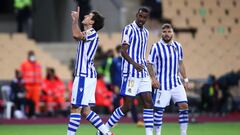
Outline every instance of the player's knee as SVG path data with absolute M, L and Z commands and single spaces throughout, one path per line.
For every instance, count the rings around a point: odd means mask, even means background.
M 146 101 L 144 104 L 144 108 L 148 109 L 152 109 L 153 107 L 153 103 L 150 101 Z
M 181 103 L 178 105 L 180 110 L 187 110 L 188 108 L 188 104 L 186 103 Z
M 92 111 L 90 107 L 89 106 L 87 107 L 83 107 L 81 111 L 82 116 L 86 118 Z
M 73 105 L 71 107 L 71 113 L 80 113 L 81 112 L 81 108 Z
M 85 118 L 90 114 L 86 111 L 82 111 L 82 113 L 81 113 L 84 118 Z
M 131 104 L 123 104 L 121 108 L 121 111 L 125 114 L 130 110 L 131 106 Z

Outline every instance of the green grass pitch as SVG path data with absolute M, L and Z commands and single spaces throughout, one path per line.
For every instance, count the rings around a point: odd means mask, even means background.
M 66 125 L 60 124 L 62 125 L 0 125 L 0 135 L 66 135 L 67 123 Z M 189 124 L 189 126 L 188 135 L 240 135 L 240 122 L 236 122 L 238 123 L 203 123 Z M 145 131 L 143 127 L 136 127 L 136 125 L 132 124 L 117 124 L 119 125 L 112 129 L 116 135 L 145 135 Z M 179 133 L 179 125 L 176 123 L 164 123 L 162 130 L 162 134 L 165 135 L 178 135 Z M 90 124 L 82 124 L 78 130 L 77 135 L 95 135 L 96 131 L 95 127 L 94 129 Z

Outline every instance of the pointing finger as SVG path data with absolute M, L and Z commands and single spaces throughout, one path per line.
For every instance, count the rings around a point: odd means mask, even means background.
M 78 6 L 77 11 L 79 14 L 80 10 L 80 6 Z

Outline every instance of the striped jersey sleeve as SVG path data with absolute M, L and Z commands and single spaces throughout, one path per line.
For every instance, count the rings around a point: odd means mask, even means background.
M 174 43 L 177 47 L 178 52 L 179 56 L 179 61 L 182 61 L 184 57 L 183 55 L 183 51 L 182 46 L 181 44 L 175 41 L 174 42 Z
M 150 53 L 148 57 L 148 62 L 152 64 L 154 64 L 156 61 L 157 53 L 156 46 L 157 45 L 153 44 L 150 50 Z
M 97 34 L 95 30 L 94 29 L 90 29 L 84 32 L 85 38 L 86 41 L 90 41 L 94 40 L 97 36 Z
M 130 26 L 127 26 L 123 29 L 122 34 L 122 39 L 121 43 L 123 44 L 127 44 L 130 45 L 131 44 L 132 36 L 131 38 L 132 34 L 132 30 Z
M 179 60 L 183 60 L 183 50 L 181 44 L 180 46 L 180 55 Z

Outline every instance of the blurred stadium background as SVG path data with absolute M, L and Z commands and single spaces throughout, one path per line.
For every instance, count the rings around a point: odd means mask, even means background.
M 136 0 L 80 0 L 82 9 L 81 13 L 84 13 L 91 9 L 100 11 L 105 17 L 105 25 L 104 29 L 100 31 L 100 48 L 96 57 L 96 65 L 100 73 L 105 74 L 103 64 L 108 57 L 111 49 L 116 55 L 115 48 L 120 42 L 121 38 L 121 31 L 123 26 L 131 22 L 135 19 L 135 14 L 140 5 L 149 6 L 152 10 L 151 16 L 146 26 L 150 29 L 149 49 L 152 44 L 160 39 L 160 27 L 162 23 L 167 22 L 172 24 L 175 28 L 175 39 L 182 43 L 185 54 L 185 64 L 188 76 L 191 82 L 191 90 L 187 91 L 191 112 L 191 122 L 213 122 L 240 121 L 240 15 L 240 0 Z M 52 115 L 47 115 L 45 102 L 41 100 L 41 112 L 34 117 L 35 120 L 19 117 L 11 97 L 11 89 L 7 88 L 15 77 L 15 70 L 19 68 L 22 62 L 26 59 L 28 51 L 32 50 L 36 53 L 37 59 L 41 64 L 43 72 L 42 75 L 45 79 L 47 67 L 55 68 L 56 73 L 66 86 L 64 97 L 66 99 L 65 103 L 68 107 L 69 90 L 67 84 L 72 78 L 72 73 L 76 48 L 76 44 L 71 37 L 71 24 L 70 11 L 76 8 L 76 3 L 72 0 L 32 0 L 29 10 L 30 16 L 24 24 L 22 32 L 18 32 L 18 20 L 16 19 L 18 7 L 14 6 L 14 0 L 0 0 L 0 86 L 1 90 L 0 97 L 0 124 L 21 124 L 26 122 L 33 123 L 40 118 L 46 121 L 37 121 L 43 124 L 53 121 L 53 124 L 66 122 L 68 111 L 55 109 Z M 172 105 L 167 110 L 165 121 L 173 122 L 177 122 L 176 108 Z M 111 109 L 103 105 L 99 105 L 94 109 L 104 115 L 109 113 Z M 105 82 L 108 90 L 111 92 L 111 82 Z M 141 107 L 138 108 L 140 119 L 141 117 Z M 127 116 L 125 122 L 131 122 Z

